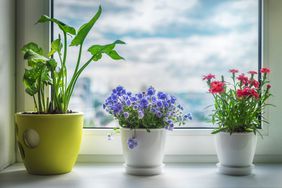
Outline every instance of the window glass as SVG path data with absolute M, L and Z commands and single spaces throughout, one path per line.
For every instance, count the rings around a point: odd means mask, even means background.
M 90 19 L 96 12 L 101 2 L 103 13 L 86 40 L 82 59 L 83 63 L 90 57 L 86 50 L 92 43 L 100 43 L 105 44 L 120 39 L 126 42 L 126 46 L 121 46 L 117 49 L 126 61 L 115 62 L 104 56 L 100 62 L 93 62 L 78 81 L 75 91 L 71 100 L 70 109 L 77 111 L 83 111 L 85 115 L 85 127 L 110 127 L 118 124 L 103 111 L 102 104 L 104 100 L 114 87 L 121 85 L 134 92 L 140 91 L 152 85 L 158 90 L 163 90 L 176 96 L 187 112 L 192 112 L 194 120 L 186 126 L 193 127 L 208 127 L 212 126 L 208 121 L 211 108 L 205 108 L 214 103 L 211 97 L 207 92 L 206 82 L 202 81 L 202 75 L 210 73 L 219 75 L 224 74 L 228 76 L 227 71 L 231 68 L 236 68 L 242 71 L 258 70 L 258 0 L 153 0 L 109 0 L 105 1 L 91 0 L 53 0 L 53 11 L 55 17 L 77 28 Z M 73 46 L 69 52 L 67 65 L 70 70 L 74 70 L 77 58 L 78 49 Z M 58 28 L 54 27 L 54 37 L 58 35 Z

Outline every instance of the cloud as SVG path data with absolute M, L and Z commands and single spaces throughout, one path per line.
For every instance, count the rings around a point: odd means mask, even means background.
M 155 39 L 138 39 L 128 38 L 124 40 L 128 42 L 127 46 L 123 46 L 119 51 L 128 61 L 121 63 L 113 62 L 106 57 L 100 63 L 96 63 L 84 75 L 93 76 L 94 87 L 100 91 L 106 91 L 117 85 L 123 85 L 133 89 L 139 89 L 146 85 L 153 85 L 169 91 L 189 92 L 202 92 L 206 89 L 205 84 L 201 79 L 201 76 L 210 72 L 220 74 L 233 67 L 239 68 L 242 70 L 248 70 L 256 67 L 257 60 L 255 44 L 256 39 L 252 31 L 244 33 L 231 33 L 223 35 L 211 36 L 196 36 L 184 39 L 165 39 L 161 38 Z
M 235 30 L 242 29 L 242 26 L 255 25 L 257 25 L 258 20 L 258 16 L 253 16 L 258 14 L 258 1 L 256 0 L 240 0 L 236 1 L 226 1 L 218 6 L 214 11 L 213 16 L 210 17 L 207 21 L 213 25 L 218 26 L 222 28 Z
M 115 31 L 115 33 L 120 34 L 132 32 L 154 33 L 160 29 L 171 25 L 172 24 L 182 24 L 188 21 L 184 14 L 195 8 L 199 0 L 179 0 L 175 1 L 167 0 L 158 1 L 144 0 L 133 1 L 125 0 L 121 0 L 117 1 L 113 0 L 108 1 L 102 1 L 101 3 L 104 8 L 104 12 L 100 21 L 97 25 L 98 30 L 102 32 Z M 55 16 L 65 20 L 76 20 L 86 22 L 97 11 L 98 1 L 84 0 L 55 0 Z M 72 21 L 75 25 L 78 22 Z
M 221 74 L 231 68 L 239 68 L 243 70 L 253 69 L 257 67 L 257 25 L 255 9 L 257 8 L 254 0 L 245 1 L 241 0 L 235 1 L 225 1 L 222 3 L 214 3 L 213 8 L 205 7 L 200 10 L 209 10 L 209 14 L 205 16 L 187 15 L 203 6 L 205 1 L 196 0 L 190 1 L 179 0 L 175 1 L 130 1 L 126 0 L 116 1 L 111 0 L 101 2 L 105 5 L 105 13 L 95 27 L 95 31 L 90 33 L 87 43 L 89 45 L 92 41 L 106 43 L 110 42 L 113 33 L 119 33 L 122 40 L 127 42 L 127 46 L 117 47 L 120 54 L 126 58 L 126 62 L 120 63 L 115 63 L 108 58 L 104 58 L 100 63 L 94 63 L 83 75 L 93 78 L 93 86 L 96 91 L 106 92 L 110 89 L 120 84 L 133 89 L 139 89 L 146 85 L 153 85 L 162 89 L 171 91 L 188 92 L 202 92 L 207 89 L 201 79 L 201 75 L 209 73 Z M 72 0 L 56 0 L 55 4 L 58 11 L 55 11 L 58 17 L 71 21 L 75 19 L 85 19 L 90 16 L 90 10 L 96 11 L 98 5 L 97 1 L 84 0 L 80 1 Z M 170 24 L 181 25 L 179 32 L 183 33 L 188 32 L 188 34 L 177 36 L 164 36 L 157 34 L 151 36 L 152 33 L 160 32 L 160 28 L 167 33 L 174 29 Z M 76 62 L 77 49 L 73 48 L 69 52 L 70 57 L 68 63 L 72 69 Z M 187 25 L 193 25 L 193 27 L 202 29 L 200 33 L 195 31 L 189 33 L 192 27 L 182 28 Z M 129 32 L 150 34 L 148 36 L 133 36 Z M 89 55 L 83 55 L 82 60 L 86 61 Z M 207 32 L 212 29 L 215 31 L 211 33 Z

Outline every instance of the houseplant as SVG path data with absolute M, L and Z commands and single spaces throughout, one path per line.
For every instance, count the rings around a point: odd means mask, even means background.
M 183 112 L 183 107 L 177 104 L 175 97 L 163 92 L 157 92 L 153 87 L 149 87 L 145 92 L 141 92 L 134 94 L 125 90 L 122 86 L 118 86 L 117 88 L 113 89 L 112 93 L 105 101 L 103 106 L 106 111 L 118 120 L 120 128 L 123 151 L 125 162 L 125 169 L 127 173 L 137 175 L 153 175 L 162 173 L 164 151 L 166 136 L 166 130 L 172 130 L 176 124 L 183 125 L 186 120 L 192 119 L 191 113 L 184 115 Z
M 227 82 L 222 75 L 220 82 L 219 80 L 214 80 L 216 76 L 211 74 L 204 76 L 203 80 L 206 80 L 209 87 L 209 92 L 214 96 L 214 110 L 212 115 L 212 123 L 219 126 L 211 133 L 216 134 L 215 140 L 216 144 L 217 154 L 219 161 L 218 167 L 220 172 L 231 175 L 247 175 L 251 173 L 253 166 L 252 164 L 255 152 L 257 139 L 257 133 L 260 134 L 261 122 L 262 121 L 267 123 L 263 117 L 264 112 L 263 110 L 267 104 L 266 101 L 271 96 L 270 91 L 271 86 L 269 83 L 268 74 L 270 73 L 270 69 L 266 68 L 262 68 L 260 71 L 262 75 L 261 81 L 256 80 L 255 75 L 259 74 L 255 71 L 249 71 L 247 76 L 244 74 L 238 74 L 239 71 L 235 69 L 230 69 L 231 77 L 231 83 Z
M 70 172 L 75 162 L 79 151 L 82 133 L 83 121 L 83 114 L 78 112 L 74 112 L 68 109 L 69 103 L 78 78 L 88 65 L 92 62 L 96 62 L 101 59 L 104 53 L 115 60 L 123 59 L 114 49 L 117 44 L 124 44 L 124 42 L 118 40 L 110 44 L 104 45 L 93 44 L 88 50 L 92 56 L 85 63 L 81 64 L 82 49 L 85 40 L 88 34 L 101 14 L 102 10 L 101 5 L 96 14 L 92 17 L 90 21 L 82 25 L 77 31 L 72 27 L 56 19 L 44 15 L 37 21 L 40 23 L 52 22 L 58 26 L 62 34 L 56 39 L 52 41 L 50 50 L 47 55 L 43 51 L 36 43 L 30 42 L 23 47 L 24 58 L 28 63 L 28 67 L 25 71 L 23 79 L 26 93 L 32 97 L 34 102 L 35 108 L 35 112 L 25 112 L 16 114 L 16 127 L 17 139 L 21 155 L 27 171 L 32 174 L 58 174 Z M 69 48 L 79 46 L 79 51 L 76 66 L 72 76 L 68 81 L 67 58 L 67 53 Z M 52 56 L 56 54 L 59 58 L 59 64 Z M 70 44 L 68 42 L 68 36 L 72 37 Z

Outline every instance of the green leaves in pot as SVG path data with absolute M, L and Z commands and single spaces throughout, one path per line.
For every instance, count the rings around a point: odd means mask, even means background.
M 57 25 L 62 33 L 62 39 L 60 34 L 57 39 L 53 40 L 51 44 L 51 48 L 49 52 L 45 54 L 42 49 L 38 44 L 31 42 L 23 46 L 22 51 L 24 54 L 24 58 L 27 62 L 28 67 L 25 71 L 23 78 L 26 93 L 33 97 L 36 113 L 68 113 L 68 106 L 75 86 L 78 79 L 81 74 L 90 63 L 94 61 L 99 61 L 104 53 L 114 60 L 121 60 L 125 59 L 115 50 L 116 45 L 121 44 L 125 44 L 123 41 L 119 40 L 109 44 L 104 45 L 94 44 L 87 50 L 92 56 L 85 62 L 81 62 L 82 50 L 84 42 L 88 34 L 99 18 L 102 12 L 101 5 L 96 13 L 91 20 L 80 27 L 78 31 L 73 27 L 66 24 L 61 21 L 54 18 L 51 18 L 45 15 L 41 16 L 37 23 L 42 23 L 51 22 Z M 77 58 L 76 66 L 72 77 L 68 81 L 67 74 L 68 71 L 66 66 L 68 49 L 72 47 L 79 47 L 79 52 Z M 58 57 L 58 63 L 52 56 L 57 53 Z M 46 88 L 50 89 L 50 95 L 46 95 Z M 73 38 L 68 46 L 68 36 Z

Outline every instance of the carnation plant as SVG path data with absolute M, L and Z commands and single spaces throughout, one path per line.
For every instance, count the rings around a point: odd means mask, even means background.
M 192 116 L 191 113 L 185 114 L 183 112 L 183 107 L 176 102 L 176 98 L 164 92 L 157 92 L 153 87 L 149 87 L 145 92 L 141 92 L 134 94 L 128 91 L 121 86 L 116 87 L 118 88 L 113 89 L 112 93 L 105 101 L 103 108 L 116 119 L 119 121 L 120 127 L 134 129 L 146 129 L 149 133 L 151 128 L 152 129 L 164 128 L 168 130 L 173 130 L 176 125 L 184 125 L 187 120 L 192 120 Z M 130 149 L 132 149 L 137 146 L 137 142 L 134 136 L 128 140 L 128 145 Z M 107 135 L 111 138 L 112 134 Z
M 243 73 L 239 74 L 239 71 L 235 69 L 231 69 L 229 72 L 231 73 L 232 83 L 226 82 L 222 75 L 221 80 L 215 80 L 215 75 L 209 74 L 203 77 L 209 87 L 209 93 L 213 94 L 214 100 L 214 108 L 212 116 L 212 123 L 218 125 L 218 127 L 214 129 L 213 134 L 221 132 L 228 132 L 231 134 L 235 132 L 253 132 L 255 135 L 261 127 L 261 121 L 268 123 L 263 117 L 264 112 L 263 110 L 267 105 L 267 100 L 271 95 L 270 90 L 271 86 L 269 82 L 268 75 L 270 73 L 270 69 L 266 68 L 262 68 L 260 71 L 262 75 L 261 81 L 259 81 L 255 78 L 258 73 L 255 71 L 249 71 L 247 76 Z
M 24 58 L 28 63 L 28 67 L 25 71 L 23 80 L 26 89 L 25 90 L 27 94 L 33 97 L 36 113 L 65 113 L 70 112 L 68 109 L 69 103 L 77 81 L 81 74 L 90 63 L 99 61 L 104 53 L 114 60 L 119 60 L 123 59 L 114 48 L 118 44 L 125 44 L 123 41 L 119 40 L 109 44 L 104 45 L 96 44 L 92 44 L 88 50 L 91 55 L 89 59 L 85 62 L 81 61 L 84 42 L 91 29 L 99 18 L 102 12 L 101 5 L 99 9 L 96 14 L 92 17 L 90 21 L 84 24 L 76 32 L 76 29 L 54 18 L 51 18 L 45 15 L 41 16 L 37 23 L 42 23 L 51 22 L 57 25 L 61 31 L 61 33 L 58 38 L 52 41 L 50 51 L 47 53 L 43 52 L 43 49 L 33 42 L 26 44 L 22 49 L 24 54 Z M 75 47 L 79 47 L 75 69 L 72 76 L 68 79 L 67 61 L 69 47 L 70 49 Z M 58 63 L 52 56 L 56 54 L 60 58 Z M 50 92 L 50 96 L 45 93 L 46 88 L 48 88 Z M 68 38 L 72 39 L 69 44 Z

